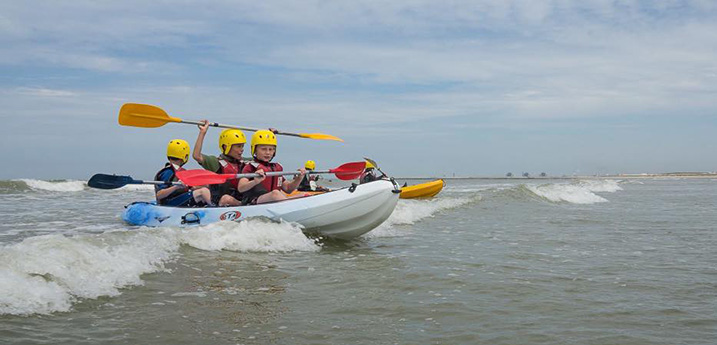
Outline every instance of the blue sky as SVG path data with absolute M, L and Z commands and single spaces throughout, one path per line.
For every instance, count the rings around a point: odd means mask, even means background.
M 87 178 L 97 172 L 129 174 L 148 179 L 163 165 L 165 145 L 172 138 L 183 138 L 193 143 L 198 130 L 191 125 L 171 124 L 153 130 L 118 126 L 117 111 L 126 102 L 154 104 L 183 119 L 213 121 L 250 127 L 274 127 L 288 131 L 329 133 L 347 140 L 343 143 L 280 137 L 278 159 L 288 170 L 311 158 L 323 169 L 366 156 L 374 158 L 390 174 L 401 176 L 503 176 L 506 172 L 556 175 L 717 170 L 717 1 L 390 1 L 208 1 L 100 2 L 3 1 L 0 6 L 0 151 L 5 161 L 0 178 Z M 210 130 L 204 153 L 217 154 L 217 130 Z

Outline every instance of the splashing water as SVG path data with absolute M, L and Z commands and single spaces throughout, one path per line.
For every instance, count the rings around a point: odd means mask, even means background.
M 238 222 L 221 222 L 202 227 L 187 229 L 164 228 L 112 231 L 97 235 L 78 235 L 74 236 L 50 235 L 30 237 L 17 244 L 0 247 L 0 314 L 29 315 L 71 310 L 73 304 L 81 298 L 96 298 L 102 296 L 115 296 L 121 293 L 120 288 L 144 284 L 140 278 L 142 274 L 165 270 L 164 265 L 177 257 L 179 246 L 186 245 L 202 250 L 223 250 L 266 253 L 300 251 L 319 251 L 321 246 L 304 235 L 298 225 L 285 222 L 278 223 L 255 219 Z

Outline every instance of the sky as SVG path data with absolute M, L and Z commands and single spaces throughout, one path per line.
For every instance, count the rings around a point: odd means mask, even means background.
M 257 128 L 271 127 L 290 132 L 331 134 L 346 140 L 342 143 L 280 136 L 277 158 L 287 169 L 297 168 L 310 158 L 323 170 L 370 156 L 384 171 L 395 176 L 503 176 L 508 172 L 519 174 L 579 175 L 685 171 L 717 171 L 717 2 L 708 0 L 620 1 L 517 0 L 435 1 L 256 1 L 214 0 L 192 1 L 0 1 L 0 154 L 3 160 L 0 178 L 85 179 L 96 173 L 126 174 L 148 180 L 164 165 L 167 142 L 178 137 L 195 144 L 197 126 L 175 123 L 152 129 L 120 126 L 116 118 L 123 103 L 144 103 L 159 106 L 173 116 Z M 203 149 L 206 154 L 218 154 L 218 129 L 210 129 Z M 199 168 L 193 161 L 186 167 Z

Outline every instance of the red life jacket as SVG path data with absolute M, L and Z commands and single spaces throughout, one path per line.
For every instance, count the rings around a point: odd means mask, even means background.
M 259 162 L 255 160 L 245 165 L 241 173 L 253 173 L 260 169 L 266 172 L 279 172 L 284 170 L 280 163 Z M 265 187 L 267 191 L 271 191 L 277 189 L 281 189 L 284 180 L 283 176 L 267 176 L 261 184 Z
M 245 165 L 243 162 L 233 163 L 221 158 L 218 159 L 220 166 L 220 171 L 217 173 L 224 174 L 240 174 L 243 169 Z M 238 186 L 238 179 L 230 179 L 228 180 L 235 190 Z

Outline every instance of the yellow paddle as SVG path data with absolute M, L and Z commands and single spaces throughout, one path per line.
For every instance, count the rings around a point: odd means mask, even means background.
M 189 121 L 176 117 L 171 116 L 159 107 L 151 105 L 131 103 L 126 103 L 121 107 L 119 115 L 119 125 L 149 128 L 153 128 L 160 127 L 170 122 L 191 124 L 196 125 L 203 125 L 203 123 L 198 121 Z M 276 134 L 321 140 L 333 140 L 343 142 L 343 140 L 333 135 L 318 133 L 293 133 L 281 131 L 276 131 Z M 258 131 L 258 128 L 242 127 L 209 122 L 209 126 L 225 128 L 234 128 L 249 131 Z

